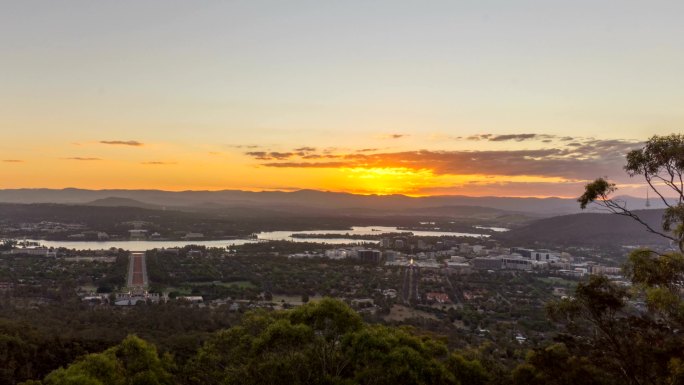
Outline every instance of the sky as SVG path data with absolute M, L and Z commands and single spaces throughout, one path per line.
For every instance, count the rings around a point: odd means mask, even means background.
M 649 137 L 684 131 L 684 30 L 682 1 L 556 1 L 552 0 L 346 1 L 179 1 L 169 0 L 65 1 L 0 0 L 0 188 L 54 188 L 200 190 L 242 189 L 251 191 L 312 189 L 369 194 L 576 197 L 585 183 L 602 175 L 617 181 L 622 193 L 643 196 L 647 190 L 640 180 L 627 177 L 622 169 L 625 152 L 640 147 Z

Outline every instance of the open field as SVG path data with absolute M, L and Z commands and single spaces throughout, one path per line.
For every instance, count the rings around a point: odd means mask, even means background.
M 227 282 L 217 281 L 207 281 L 205 282 L 183 282 L 182 285 L 195 286 L 203 286 L 212 285 L 224 287 L 229 287 L 234 286 L 240 288 L 257 288 L 252 282 L 248 281 L 231 281 Z
M 396 321 L 401 322 L 413 318 L 426 318 L 434 320 L 439 320 L 435 315 L 419 310 L 413 309 L 403 305 L 396 305 L 395 303 L 392 307 L 389 315 L 385 316 L 385 320 L 390 321 Z

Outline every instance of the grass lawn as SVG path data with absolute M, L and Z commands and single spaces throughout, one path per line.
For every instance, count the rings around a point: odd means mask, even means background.
M 215 281 L 210 281 L 206 282 L 184 282 L 183 285 L 194 286 L 207 286 L 214 285 L 218 286 L 227 287 L 235 286 L 239 288 L 254 288 L 258 287 L 249 281 L 233 281 L 229 282 Z

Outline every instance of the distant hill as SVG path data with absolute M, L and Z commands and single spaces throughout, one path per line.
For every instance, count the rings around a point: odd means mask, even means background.
M 576 213 L 580 211 L 577 203 L 574 199 L 552 198 L 477 197 L 453 196 L 412 197 L 401 195 L 359 195 L 344 193 L 309 190 L 302 190 L 290 192 L 276 191 L 255 192 L 235 190 L 209 191 L 183 191 L 177 192 L 157 190 L 89 190 L 69 188 L 67 189 L 14 189 L 0 190 L 0 202 L 11 203 L 38 203 L 87 204 L 105 199 L 128 199 L 158 207 L 179 208 L 195 208 L 199 210 L 217 209 L 224 206 L 249 208 L 256 207 L 264 209 L 289 211 L 294 208 L 311 212 L 318 210 L 350 210 L 354 209 L 396 212 L 427 209 L 438 209 L 442 207 L 477 207 L 543 216 L 549 216 Z M 628 206 L 634 209 L 643 208 L 645 203 L 643 199 L 628 197 Z
M 87 206 L 110 207 L 133 207 L 151 209 L 161 209 L 162 207 L 152 204 L 141 202 L 133 199 L 127 198 L 113 197 L 104 198 L 95 200 L 84 204 Z
M 521 244 L 532 244 L 536 242 L 543 244 L 568 246 L 575 245 L 596 245 L 601 246 L 630 245 L 634 246 L 645 245 L 655 245 L 666 246 L 670 243 L 666 239 L 646 231 L 644 227 L 632 219 L 624 216 L 613 214 L 585 213 L 579 214 L 559 216 L 541 219 L 524 226 L 499 235 L 496 237 Z M 661 221 L 663 210 L 638 210 L 634 212 L 655 229 L 661 229 Z

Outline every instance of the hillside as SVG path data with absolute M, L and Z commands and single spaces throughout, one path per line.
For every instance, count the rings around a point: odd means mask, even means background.
M 521 244 L 530 244 L 534 243 L 565 246 L 576 245 L 608 246 L 621 245 L 629 245 L 633 246 L 650 245 L 666 246 L 670 243 L 662 237 L 647 232 L 644 227 L 631 218 L 613 214 L 585 213 L 581 214 L 567 215 L 541 219 L 498 236 L 500 239 Z M 660 229 L 663 210 L 639 210 L 634 212 L 655 229 Z
M 277 210 L 296 208 L 297 213 L 301 210 L 349 210 L 353 209 L 390 211 L 394 213 L 405 210 L 418 210 L 451 206 L 470 207 L 474 206 L 540 216 L 547 216 L 576 213 L 580 211 L 576 199 L 558 198 L 475 197 L 463 196 L 446 196 L 412 197 L 401 195 L 358 195 L 346 193 L 311 190 L 287 191 L 265 191 L 257 192 L 234 190 L 210 191 L 117 190 L 89 190 L 69 188 L 60 190 L 52 189 L 13 189 L 0 190 L 0 202 L 9 203 L 39 203 L 88 204 L 94 201 L 112 199 L 127 199 L 159 207 L 176 208 L 215 208 L 223 206 L 238 207 L 256 207 Z M 626 198 L 629 208 L 643 208 L 645 201 L 639 198 Z M 659 202 L 653 201 L 654 209 Z
M 157 205 L 147 203 L 128 198 L 113 197 L 104 198 L 95 200 L 84 204 L 86 206 L 111 207 L 133 207 L 151 209 L 161 209 L 161 207 Z

